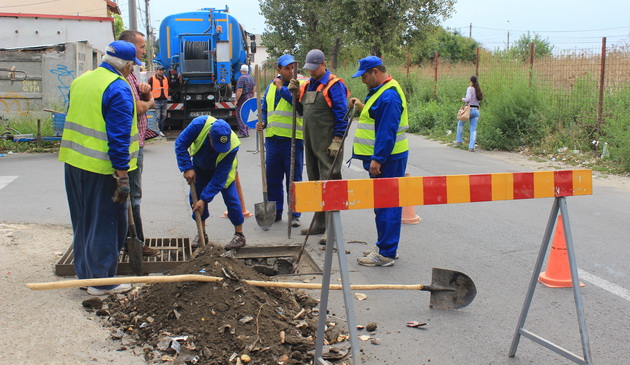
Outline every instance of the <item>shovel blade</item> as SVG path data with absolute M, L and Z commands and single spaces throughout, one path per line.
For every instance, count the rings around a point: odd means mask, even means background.
M 268 230 L 275 221 L 276 215 L 276 203 L 271 201 L 267 201 L 255 204 L 255 216 L 257 224 L 264 230 Z
M 132 271 L 136 276 L 141 276 L 144 274 L 143 269 L 142 241 L 141 241 L 135 237 L 129 237 L 126 244 L 127 246 L 127 253 Z
M 472 302 L 476 295 L 476 288 L 474 283 L 471 278 L 460 272 L 446 269 L 432 268 L 432 283 L 428 289 L 431 293 L 430 302 L 430 308 L 437 309 L 457 309 L 465 307 Z

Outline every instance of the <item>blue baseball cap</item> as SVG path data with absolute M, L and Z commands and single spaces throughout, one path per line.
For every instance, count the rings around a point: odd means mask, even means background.
M 212 142 L 212 146 L 215 151 L 219 153 L 225 153 L 229 151 L 231 146 L 231 134 L 232 130 L 228 123 L 222 119 L 217 119 L 212 125 L 210 129 L 210 135 Z
M 295 61 L 294 57 L 288 54 L 287 54 L 280 56 L 277 63 L 278 65 L 278 67 L 284 67 L 295 62 Z
M 109 48 L 106 53 L 111 56 L 124 60 L 129 61 L 134 61 L 138 65 L 142 65 L 142 63 L 136 56 L 136 48 L 134 44 L 126 41 L 119 40 L 113 42 L 109 44 Z
M 373 56 L 369 56 L 365 58 L 360 60 L 359 61 L 359 66 L 358 71 L 351 77 L 355 78 L 358 77 L 362 75 L 367 71 L 373 68 L 378 66 L 383 65 L 382 61 L 379 57 Z

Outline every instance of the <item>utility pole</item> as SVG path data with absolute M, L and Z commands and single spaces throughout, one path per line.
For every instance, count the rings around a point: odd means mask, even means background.
M 470 23 L 469 28 L 469 38 L 472 39 L 472 23 Z
M 129 10 L 129 29 L 138 31 L 137 30 L 137 7 L 136 0 L 129 0 L 128 4 Z
M 146 70 L 149 71 L 153 69 L 153 59 L 154 53 L 153 55 L 154 50 L 153 45 L 153 34 L 151 25 L 149 0 L 145 0 L 146 26 L 147 51 L 146 53 L 147 57 L 147 61 Z
M 510 43 L 509 38 L 509 34 L 510 22 L 511 21 L 507 20 L 508 25 L 507 38 L 507 51 L 509 51 L 509 45 Z

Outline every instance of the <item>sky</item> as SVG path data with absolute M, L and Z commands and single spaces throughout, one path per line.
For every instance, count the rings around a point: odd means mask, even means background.
M 457 30 L 467 37 L 472 29 L 472 37 L 488 49 L 505 49 L 508 44 L 508 35 L 511 44 L 528 32 L 539 34 L 544 39 L 548 40 L 555 50 L 566 50 L 601 49 L 602 37 L 606 37 L 607 45 L 630 44 L 630 0 L 537 0 L 521 1 L 509 0 L 505 1 L 491 0 L 460 0 L 455 3 L 455 11 L 451 18 L 443 22 L 442 26 Z M 218 1 L 202 0 L 150 0 L 151 23 L 158 33 L 160 21 L 168 15 L 212 7 L 223 10 L 227 5 L 231 14 L 251 33 L 262 33 L 265 27 L 264 18 L 260 15 L 259 0 L 222 0 Z M 117 0 L 123 14 L 124 22 L 128 24 L 128 0 Z M 144 0 L 135 0 L 142 11 L 138 16 L 139 27 L 144 27 Z

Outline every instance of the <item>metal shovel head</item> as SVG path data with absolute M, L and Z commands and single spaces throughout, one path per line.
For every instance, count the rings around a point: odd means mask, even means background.
M 132 237 L 128 237 L 126 245 L 127 247 L 127 253 L 132 271 L 136 276 L 141 276 L 144 274 L 143 269 L 142 241 L 136 238 L 133 234 Z
M 255 216 L 257 224 L 264 230 L 268 230 L 275 221 L 276 215 L 276 203 L 271 201 L 264 201 L 266 202 L 256 203 L 255 206 Z
M 431 293 L 430 302 L 430 307 L 434 309 L 457 309 L 465 307 L 472 302 L 476 295 L 476 288 L 474 283 L 471 278 L 460 272 L 446 269 L 432 268 L 432 283 L 428 289 Z

